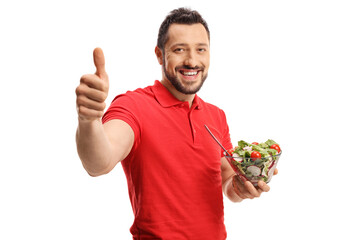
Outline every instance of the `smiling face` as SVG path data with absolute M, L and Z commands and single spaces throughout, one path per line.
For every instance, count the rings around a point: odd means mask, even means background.
M 156 53 L 159 63 L 162 64 L 163 72 L 163 80 L 164 84 L 169 86 L 169 82 L 174 87 L 173 91 L 169 89 L 171 92 L 176 91 L 182 94 L 195 94 L 201 87 L 207 76 L 210 61 L 209 44 L 209 38 L 207 32 L 202 24 L 198 23 L 189 25 L 185 24 L 171 24 L 168 31 L 168 39 L 164 46 L 164 50 L 162 52 L 157 46 Z

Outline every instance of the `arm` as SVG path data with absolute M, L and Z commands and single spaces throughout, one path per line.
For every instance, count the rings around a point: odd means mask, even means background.
M 76 99 L 78 114 L 78 126 L 76 134 L 76 139 L 78 154 L 86 171 L 92 176 L 97 176 L 108 173 L 115 167 L 117 163 L 125 158 L 129 153 L 132 147 L 134 139 L 134 134 L 130 126 L 122 120 L 111 120 L 103 125 L 101 119 L 105 107 L 105 103 L 108 93 L 109 84 L 108 77 L 105 71 L 105 60 L 102 50 L 98 48 L 94 50 L 94 63 L 96 67 L 96 73 L 82 76 L 79 85 L 76 90 L 77 100 Z
M 233 202 L 240 202 L 246 198 L 252 199 L 256 197 L 260 197 L 262 192 L 267 192 L 271 189 L 265 182 L 261 181 L 258 182 L 258 187 L 254 187 L 254 186 L 250 181 L 242 182 L 233 170 L 227 161 L 225 157 L 221 158 L 221 163 L 222 185 L 224 194 Z M 274 174 L 278 173 L 276 169 Z
M 130 126 L 122 120 L 112 120 L 102 125 L 101 120 L 96 120 L 89 122 L 85 122 L 79 119 L 79 123 L 76 135 L 76 139 L 78 154 L 86 171 L 88 172 L 90 176 L 97 176 L 105 174 L 111 171 L 119 161 L 123 160 L 129 153 L 132 147 L 134 139 L 134 134 Z

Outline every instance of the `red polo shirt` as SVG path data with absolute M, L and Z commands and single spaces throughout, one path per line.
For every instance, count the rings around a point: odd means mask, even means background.
M 103 118 L 104 123 L 113 119 L 120 119 L 128 123 L 134 131 L 135 138 L 133 147 L 129 155 L 121 162 L 127 179 L 129 194 L 135 218 L 130 230 L 133 235 L 134 239 L 164 239 L 168 240 L 183 239 L 191 239 L 218 240 L 227 238 L 224 223 L 222 186 L 221 182 L 221 164 L 222 150 L 211 137 L 204 127 L 205 123 L 226 148 L 232 148 L 229 131 L 224 112 L 215 106 L 205 102 L 196 95 L 190 110 L 188 103 L 178 100 L 157 80 L 154 85 L 141 89 L 130 91 L 115 98 Z

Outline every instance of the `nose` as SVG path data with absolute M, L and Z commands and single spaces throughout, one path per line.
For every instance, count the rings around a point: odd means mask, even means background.
M 186 57 L 184 61 L 184 65 L 191 67 L 195 67 L 197 66 L 196 53 L 193 51 L 188 51 Z

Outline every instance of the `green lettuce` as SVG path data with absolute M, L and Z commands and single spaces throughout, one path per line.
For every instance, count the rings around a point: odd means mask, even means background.
M 278 145 L 274 140 L 270 139 L 269 139 L 265 142 L 270 148 L 273 144 L 277 144 Z

